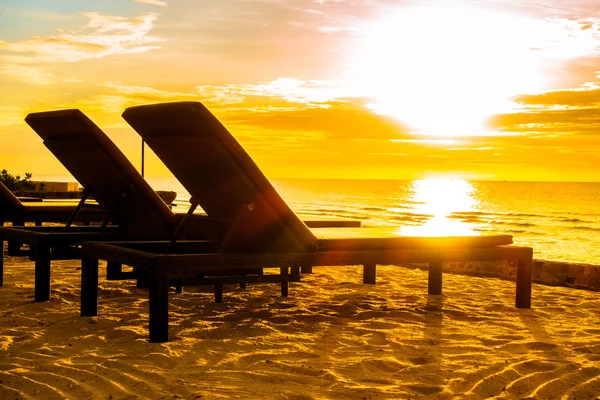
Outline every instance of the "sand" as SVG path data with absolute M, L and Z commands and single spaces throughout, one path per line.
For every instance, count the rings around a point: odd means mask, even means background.
M 5 286 L 0 288 L 0 399 L 221 399 L 225 398 L 248 399 L 481 399 L 485 398 L 600 399 L 600 292 L 537 285 L 533 287 L 533 310 L 514 309 L 514 283 L 495 279 L 444 274 L 444 296 L 426 295 L 426 272 L 391 266 L 379 268 L 377 286 L 362 285 L 360 267 L 315 268 L 315 273 L 303 277 L 303 282 L 290 284 L 290 297 L 281 298 L 277 284 L 249 285 L 247 289 L 227 287 L 223 304 L 214 304 L 208 288 L 170 295 L 170 342 L 162 344 L 147 343 L 147 292 L 129 281 L 100 281 L 99 317 L 82 319 L 79 315 L 79 261 L 53 261 L 52 301 L 33 304 L 33 264 L 24 258 L 8 257 L 5 267 Z

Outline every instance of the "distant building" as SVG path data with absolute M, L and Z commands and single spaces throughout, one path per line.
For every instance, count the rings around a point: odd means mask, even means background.
M 30 181 L 35 187 L 32 191 L 61 192 L 75 192 L 79 191 L 79 184 L 76 182 L 57 182 L 35 181 Z

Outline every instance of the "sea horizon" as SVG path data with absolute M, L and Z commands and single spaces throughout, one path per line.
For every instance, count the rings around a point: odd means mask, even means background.
M 480 178 L 472 179 L 453 176 L 438 175 L 440 176 L 432 176 L 416 178 L 360 178 L 338 177 L 272 177 L 268 176 L 268 180 L 323 180 L 346 181 L 405 181 L 428 180 L 459 180 L 473 182 L 506 182 L 529 183 L 588 183 L 593 184 L 600 183 L 600 181 L 556 180 L 528 180 L 484 179 Z M 35 181 L 46 180 L 50 182 L 66 181 L 67 182 L 78 182 L 75 178 L 68 174 L 50 174 L 36 173 L 32 175 L 31 181 Z M 160 179 L 178 179 L 171 175 L 150 175 L 146 174 L 142 177 L 149 181 Z M 24 175 L 17 172 L 16 174 L 23 177 Z M 48 179 L 39 179 L 36 177 L 42 177 Z

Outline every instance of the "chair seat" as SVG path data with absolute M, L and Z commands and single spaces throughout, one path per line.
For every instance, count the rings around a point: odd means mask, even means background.
M 23 205 L 23 212 L 30 214 L 38 213 L 43 214 L 67 214 L 72 213 L 77 205 L 77 202 L 57 202 L 46 201 L 42 202 L 28 202 Z M 105 214 L 107 211 L 96 205 L 86 205 L 81 210 L 82 213 L 89 214 Z
M 449 247 L 456 248 L 476 248 L 508 245 L 513 243 L 512 235 L 458 236 L 420 237 L 399 235 L 397 228 L 389 228 L 367 227 L 365 228 L 347 228 L 343 229 L 313 228 L 312 232 L 318 237 L 317 246 L 320 251 L 348 251 L 371 250 L 403 249 L 443 248 Z

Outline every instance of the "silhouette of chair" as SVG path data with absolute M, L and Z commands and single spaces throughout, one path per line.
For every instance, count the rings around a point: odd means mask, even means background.
M 35 260 L 35 301 L 47 301 L 50 297 L 50 259 L 71 259 L 80 257 L 79 247 L 83 241 L 132 240 L 176 240 L 180 238 L 220 238 L 223 222 L 200 215 L 175 214 L 160 198 L 111 140 L 87 117 L 77 109 L 30 113 L 25 120 L 43 140 L 46 146 L 84 187 L 82 205 L 88 196 L 92 196 L 104 210 L 109 210 L 100 227 L 73 227 L 70 220 L 65 227 L 50 227 L 0 228 L 0 242 L 6 239 L 10 243 L 17 241 L 31 245 L 30 259 Z M 360 226 L 360 221 L 342 220 L 318 220 L 307 222 L 311 225 L 337 227 Z M 138 276 L 134 273 L 123 273 L 121 264 L 109 263 L 107 274 L 108 279 L 127 279 Z M 0 287 L 3 283 L 2 257 L 0 258 Z M 260 274 L 262 269 L 247 272 Z M 107 225 L 111 219 L 114 225 Z
M 50 264 L 52 259 L 69 259 L 80 258 L 80 246 L 84 240 L 128 240 L 142 239 L 149 240 L 170 239 L 182 216 L 175 215 L 149 185 L 108 137 L 88 118 L 79 110 L 73 109 L 28 114 L 26 121 L 43 139 L 46 146 L 72 174 L 84 188 L 81 200 L 78 205 L 50 204 L 24 204 L 21 208 L 25 210 L 33 210 L 47 221 L 66 221 L 66 226 L 0 227 L 0 243 L 6 240 L 10 243 L 24 243 L 30 246 L 29 257 L 35 261 L 35 301 L 46 301 L 50 299 Z M 102 224 L 98 226 L 73 226 L 72 224 L 80 209 L 87 207 L 85 200 L 90 196 L 98 203 Z M 217 223 L 197 215 L 192 224 L 195 238 L 207 238 L 219 229 Z M 136 277 L 136 273 L 123 273 L 120 265 L 110 264 L 106 276 L 111 279 L 125 279 Z M 0 287 L 3 283 L 3 257 L 0 257 Z M 5 196 L 13 207 L 18 207 L 14 196 Z M 24 220 L 30 220 L 35 217 L 28 217 Z
M 45 202 L 40 198 L 19 198 L 8 189 L 5 185 L 0 182 L 0 226 L 9 221 L 14 226 L 22 226 L 31 221 L 40 227 L 43 222 L 66 223 L 74 217 L 78 217 L 78 222 L 83 222 L 85 223 L 103 221 L 105 212 L 93 204 L 84 204 L 79 209 L 76 201 Z M 79 211 L 77 215 L 73 215 L 75 211 Z
M 128 262 L 148 272 L 150 308 L 149 339 L 153 342 L 168 341 L 168 284 L 174 279 L 189 278 L 191 282 L 209 283 L 216 272 L 226 270 L 238 271 L 253 268 L 279 268 L 280 275 L 294 277 L 300 267 L 363 265 L 363 282 L 374 284 L 377 263 L 399 265 L 410 262 L 429 262 L 429 294 L 441 294 L 442 266 L 443 261 L 517 260 L 516 307 L 530 308 L 532 248 L 511 246 L 512 239 L 510 235 L 429 238 L 370 235 L 370 228 L 361 228 L 353 232 L 338 229 L 339 234 L 356 237 L 318 239 L 287 205 L 250 157 L 228 131 L 200 102 L 178 102 L 127 108 L 122 116 L 139 134 L 191 194 L 192 209 L 199 205 L 210 215 L 227 222 L 225 235 L 217 242 L 166 243 L 162 242 L 132 243 L 83 243 L 81 316 L 97 316 L 98 285 L 98 259 L 114 262 Z M 215 300 L 220 302 L 223 279 L 215 287 Z M 289 280 L 281 279 L 281 295 L 287 295 Z

